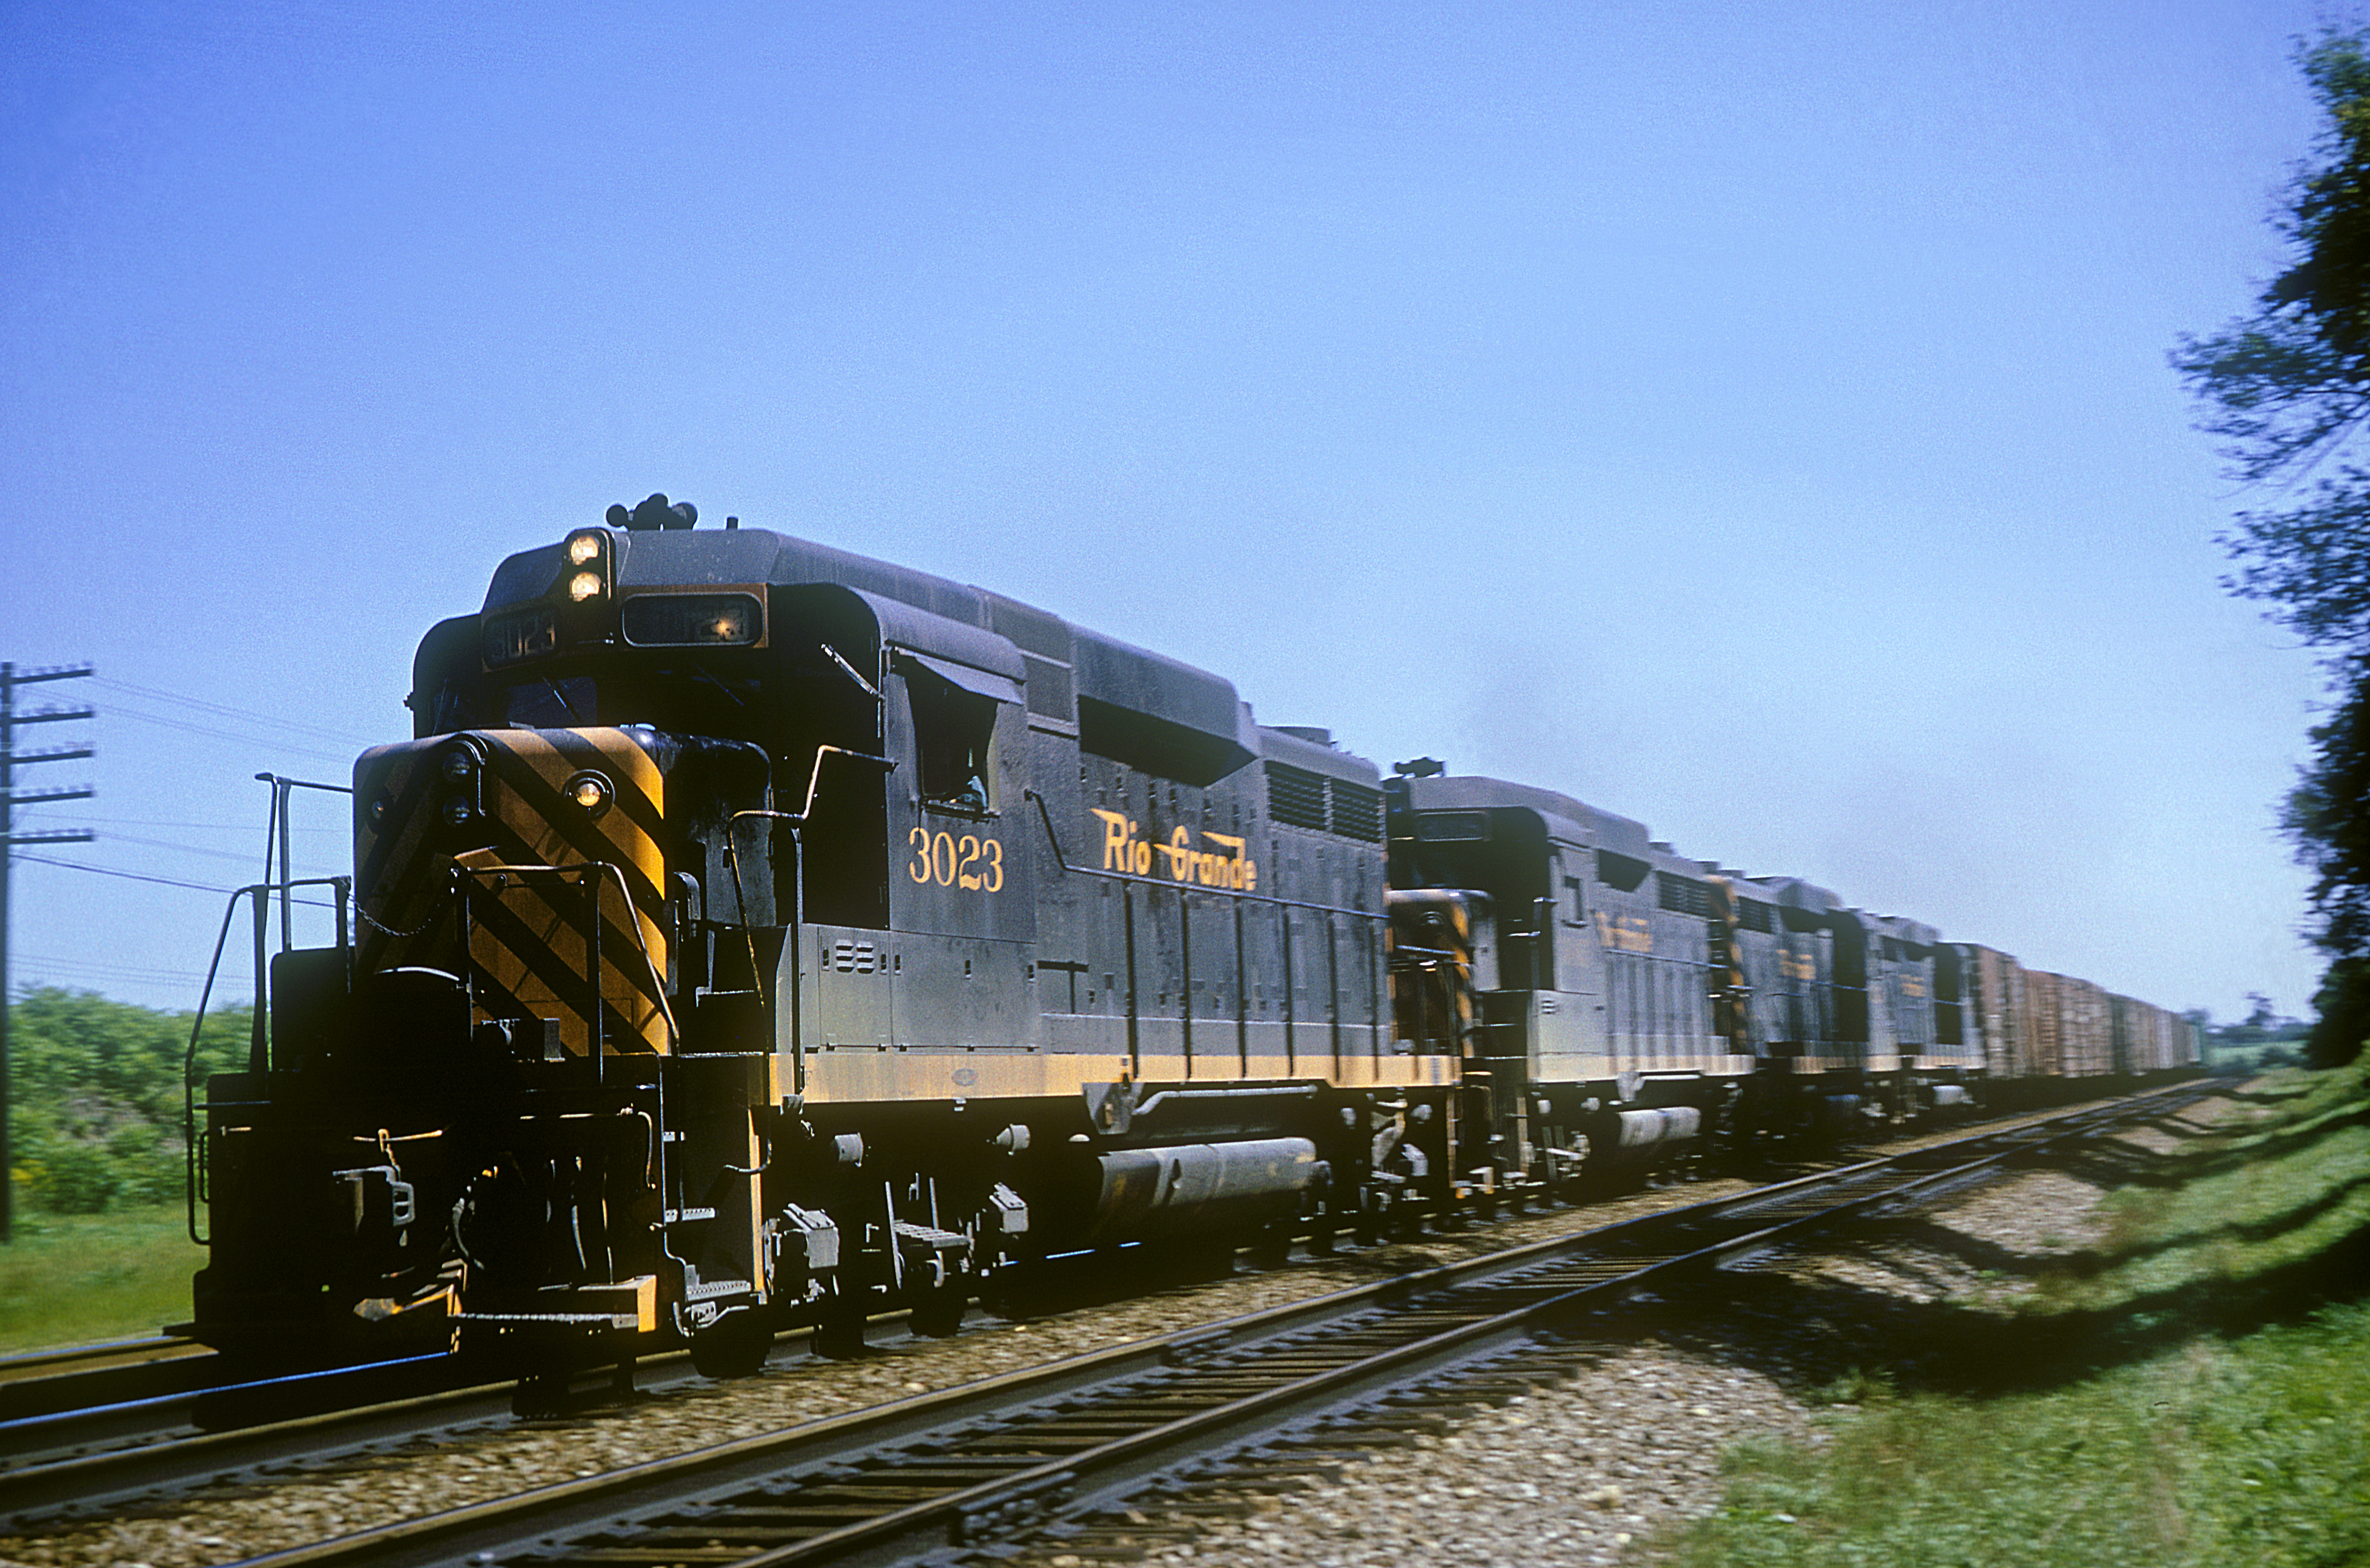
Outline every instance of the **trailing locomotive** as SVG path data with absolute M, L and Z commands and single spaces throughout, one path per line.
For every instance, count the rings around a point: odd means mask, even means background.
M 696 529 L 694 509 L 657 498 L 501 563 L 481 608 L 431 628 L 413 664 L 413 738 L 366 752 L 354 768 L 352 917 L 333 947 L 278 953 L 247 1069 L 207 1085 L 200 1180 L 212 1255 L 194 1286 L 197 1336 L 231 1351 L 314 1355 L 508 1342 L 569 1359 L 685 1342 L 707 1371 L 749 1369 L 779 1328 L 811 1321 L 826 1348 L 851 1344 L 869 1312 L 903 1305 L 921 1332 L 951 1333 L 976 1291 L 1044 1254 L 1173 1237 L 1357 1228 L 1711 1146 L 1730 1147 L 1970 1099 L 1992 1078 L 2068 1070 L 2058 986 L 1913 922 L 1868 917 L 1801 882 L 1750 879 L 1677 856 L 1638 824 L 1539 790 L 1409 766 L 1390 780 L 1317 731 L 1260 726 L 1228 682 L 998 595 L 759 529 Z M 2160 1012 L 2116 997 L 2100 1072 L 2194 1057 Z

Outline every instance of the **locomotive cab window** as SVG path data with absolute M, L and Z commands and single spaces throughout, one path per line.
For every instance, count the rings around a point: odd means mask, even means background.
M 1018 684 L 993 674 L 907 651 L 901 654 L 914 730 L 918 792 L 926 805 L 984 817 L 995 813 L 995 732 L 1000 703 L 1019 701 Z
M 696 663 L 657 663 L 638 656 L 603 661 L 599 674 L 584 674 L 581 661 L 571 670 L 541 670 L 503 679 L 445 680 L 433 699 L 431 734 L 466 729 L 569 729 L 641 724 L 677 733 L 754 741 L 765 733 L 758 678 L 754 674 L 719 673 Z

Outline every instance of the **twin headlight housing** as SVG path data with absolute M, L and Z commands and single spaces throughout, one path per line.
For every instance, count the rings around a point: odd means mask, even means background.
M 582 529 L 570 534 L 565 541 L 566 596 L 570 604 L 583 605 L 607 602 L 614 596 L 613 550 L 610 536 L 602 529 Z
M 765 638 L 765 605 L 760 589 L 645 585 L 641 592 L 621 597 L 617 588 L 621 539 L 615 530 L 596 526 L 576 529 L 564 536 L 555 590 L 532 602 L 488 614 L 481 622 L 480 649 L 485 668 L 494 670 L 549 656 L 568 646 L 616 641 L 640 648 L 715 648 L 759 646 Z M 670 516 L 687 515 L 687 502 L 668 513 Z

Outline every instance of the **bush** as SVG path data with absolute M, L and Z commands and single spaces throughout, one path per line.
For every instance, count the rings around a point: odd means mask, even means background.
M 10 1009 L 10 1098 L 16 1189 L 34 1207 L 58 1214 L 99 1214 L 131 1205 L 177 1202 L 184 1191 L 183 1076 L 192 1020 L 189 1013 L 170 1014 L 107 1000 L 93 994 L 46 988 L 26 993 Z M 251 1013 L 243 1007 L 209 1017 L 192 1074 L 200 1087 L 208 1076 L 243 1063 Z
M 34 1193 L 41 1207 L 60 1214 L 94 1214 L 105 1212 L 118 1198 L 122 1185 L 119 1170 L 105 1147 L 92 1143 L 68 1142 L 47 1147 L 35 1166 Z

